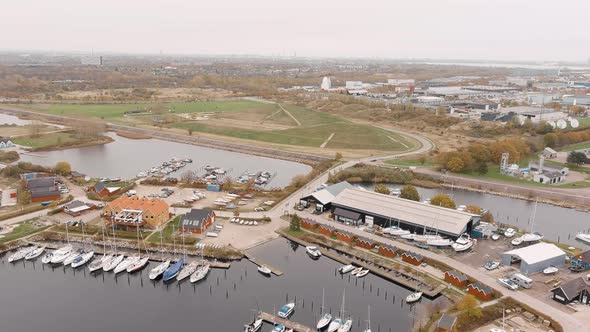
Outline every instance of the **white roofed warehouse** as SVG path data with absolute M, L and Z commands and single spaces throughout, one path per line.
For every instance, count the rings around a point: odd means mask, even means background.
M 419 234 L 425 232 L 435 232 L 454 239 L 466 232 L 470 233 L 480 220 L 480 216 L 464 212 L 387 195 L 356 189 L 346 188 L 331 201 L 333 217 L 336 221 L 354 225 L 363 224 L 371 225 L 375 224 L 385 228 L 391 225 L 400 227 Z
M 504 252 L 503 257 L 503 264 L 509 266 L 520 262 L 520 271 L 525 274 L 540 272 L 550 266 L 560 266 L 564 264 L 566 259 L 566 253 L 553 244 L 541 242 L 533 245 Z

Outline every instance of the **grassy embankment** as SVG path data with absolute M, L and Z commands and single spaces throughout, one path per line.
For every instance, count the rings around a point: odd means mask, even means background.
M 13 228 L 13 229 L 10 233 L 4 234 L 4 237 L 0 238 L 0 244 L 4 244 L 24 237 L 40 232 L 48 228 L 50 226 L 38 227 L 32 223 L 37 220 L 35 218 L 21 223 L 17 226 Z
M 94 138 L 78 138 L 75 134 L 71 133 L 59 132 L 61 133 L 55 133 L 43 134 L 36 136 L 28 136 L 18 137 L 14 139 L 14 143 L 20 145 L 30 148 L 33 151 L 40 151 L 57 150 L 81 147 L 102 144 L 108 143 L 112 141 L 111 137 L 101 136 Z

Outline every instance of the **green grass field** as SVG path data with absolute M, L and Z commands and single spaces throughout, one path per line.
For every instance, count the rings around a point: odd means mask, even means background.
M 435 166 L 436 164 L 431 161 L 427 160 L 422 164 L 419 160 L 415 159 L 390 159 L 385 161 L 386 164 L 390 164 L 390 165 L 406 167 L 413 166 L 427 166 L 425 167 L 431 166 Z
M 584 117 L 582 118 L 576 118 L 579 120 L 580 126 L 580 127 L 584 128 L 585 127 L 590 127 L 590 117 Z
M 76 141 L 79 140 L 71 134 L 67 133 L 53 133 L 49 134 L 44 134 L 38 137 L 17 137 L 12 140 L 16 144 L 25 146 L 33 148 L 37 148 L 55 145 L 63 143 Z
M 33 221 L 37 219 L 32 219 L 21 223 L 17 226 L 9 233 L 4 235 L 4 237 L 0 238 L 0 244 L 1 244 L 15 240 L 47 229 L 49 227 L 37 227 L 31 224 L 32 220 Z
M 583 142 L 566 146 L 563 147 L 559 150 L 562 151 L 572 151 L 582 149 L 586 149 L 590 148 L 590 141 L 585 141 L 587 142 Z

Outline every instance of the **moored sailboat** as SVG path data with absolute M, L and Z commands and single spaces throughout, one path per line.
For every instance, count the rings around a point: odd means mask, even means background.
M 326 312 L 326 313 L 323 312 L 325 307 L 324 305 L 324 301 L 325 289 L 323 289 L 322 294 L 321 319 L 317 322 L 316 327 L 319 331 L 329 325 L 332 320 L 332 316 L 331 314 Z

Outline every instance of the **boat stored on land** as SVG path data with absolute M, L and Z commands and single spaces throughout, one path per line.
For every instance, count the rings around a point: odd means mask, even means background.
M 556 274 L 559 270 L 558 268 L 553 266 L 549 266 L 543 270 L 543 273 L 546 275 L 551 275 Z
M 452 248 L 457 252 L 463 252 L 468 250 L 472 248 L 474 244 L 474 242 L 471 238 L 469 234 L 465 233 L 464 233 L 452 244 Z
M 522 237 L 518 237 L 518 238 L 513 239 L 511 242 L 512 245 L 517 246 L 521 245 L 524 241 Z
M 511 228 L 507 228 L 504 233 L 504 236 L 508 238 L 509 238 L 513 237 L 516 233 L 515 229 Z
M 508 278 L 499 278 L 498 281 L 500 284 L 507 288 L 511 290 L 517 290 L 519 286 L 512 280 Z
M 494 270 L 499 267 L 500 263 L 497 261 L 489 261 L 484 264 L 485 269 L 490 271 L 493 270 Z

